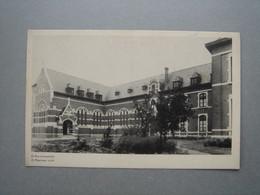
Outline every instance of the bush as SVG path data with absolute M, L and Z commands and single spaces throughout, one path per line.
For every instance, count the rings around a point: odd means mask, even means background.
M 223 139 L 216 139 L 206 140 L 208 141 L 204 142 L 204 146 L 207 147 L 215 147 L 213 146 L 217 147 L 230 148 L 231 148 L 232 144 L 232 140 L 230 138 L 227 138 Z
M 131 126 L 127 128 L 123 131 L 123 136 L 137 136 L 141 137 L 142 133 L 141 129 L 139 127 L 135 126 Z
M 101 147 L 108 148 L 106 149 L 111 149 L 111 148 L 113 144 L 113 143 L 112 139 L 110 135 L 111 131 L 111 127 L 108 127 L 104 132 L 102 141 L 100 141 L 100 143 Z
M 174 153 L 176 148 L 176 144 L 173 142 L 163 142 L 160 149 L 160 140 L 159 136 L 142 137 L 132 136 L 122 136 L 119 140 L 117 144 L 113 147 L 113 150 L 117 153 L 126 153 L 145 154 L 152 154 L 164 152 L 170 153 Z
M 86 140 L 83 140 L 77 139 L 77 141 L 72 141 L 69 146 L 69 150 L 76 151 L 88 151 L 90 149 L 89 145 L 86 144 Z
M 112 147 L 113 143 L 112 139 L 110 138 L 106 139 L 102 139 L 104 140 L 100 141 L 101 147 L 107 148 L 110 149 Z

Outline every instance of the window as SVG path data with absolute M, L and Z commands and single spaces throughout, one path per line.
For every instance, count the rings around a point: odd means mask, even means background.
M 231 83 L 232 81 L 232 55 L 230 58 L 230 73 Z
M 186 131 L 186 123 L 184 122 L 180 122 L 179 125 L 179 130 L 182 131 Z
M 140 116 L 139 118 L 138 113 L 136 109 L 134 112 L 135 113 L 134 116 L 134 121 L 135 125 L 140 125 L 141 121 Z
M 102 112 L 100 110 L 96 110 L 95 112 L 94 110 L 93 117 L 93 125 L 96 126 L 101 126 L 102 124 Z
M 77 121 L 78 125 L 87 125 L 87 114 L 88 112 L 86 108 L 78 108 L 77 111 L 77 119 L 78 117 Z
M 198 77 L 194 78 L 191 78 L 191 85 L 196 85 L 200 83 L 200 78 Z
M 199 118 L 199 130 L 200 132 L 204 132 L 207 131 L 207 119 L 206 115 L 200 115 Z
M 207 94 L 206 93 L 202 93 L 200 94 L 199 95 L 199 107 L 206 107 L 207 105 Z
M 38 121 L 39 123 L 43 123 L 47 122 L 47 117 L 46 119 L 47 111 L 47 103 L 43 100 L 42 99 L 38 105 L 38 117 L 39 115 Z
M 96 94 L 95 97 L 96 99 L 101 101 L 102 99 L 102 95 L 100 94 Z
M 126 109 L 122 109 L 120 112 L 120 125 L 123 126 L 127 126 L 128 124 L 128 110 Z
M 147 88 L 147 85 L 143 85 L 142 88 L 142 90 L 147 90 L 148 86 Z
M 115 93 L 115 96 L 119 96 L 120 94 L 119 90 L 118 92 L 117 90 Z
M 84 92 L 85 91 L 81 90 L 78 89 L 77 91 L 77 95 L 80 96 L 84 97 Z
M 67 87 L 66 90 L 66 92 L 70 94 L 74 94 L 74 88 L 70 87 Z
M 182 86 L 182 82 L 180 81 L 174 81 L 173 84 L 173 88 L 178 88 Z
M 39 93 L 44 93 L 46 90 L 46 86 L 44 85 L 40 86 L 39 87 Z
M 153 94 L 157 93 L 158 92 L 158 88 L 159 86 L 157 82 L 153 81 L 151 85 L 149 87 L 149 92 Z
M 108 126 L 114 126 L 115 124 L 115 112 L 111 110 L 110 109 L 107 113 L 107 116 Z
M 88 98 L 89 98 L 93 99 L 94 97 L 94 93 L 90 92 L 87 92 L 86 94 Z
M 194 72 L 191 78 L 191 85 L 196 85 L 200 83 L 201 82 L 201 78 L 200 74 L 199 74 L 196 72 Z
M 133 91 L 133 89 L 129 88 L 128 91 L 128 93 L 132 93 Z

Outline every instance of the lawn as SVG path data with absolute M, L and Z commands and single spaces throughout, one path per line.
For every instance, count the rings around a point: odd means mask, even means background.
M 192 150 L 189 152 L 188 150 L 188 153 L 192 154 L 194 150 L 202 153 L 213 154 L 231 154 L 231 148 L 212 147 L 205 147 L 204 144 L 205 140 L 194 140 L 178 139 L 173 140 L 177 143 L 177 146 L 182 148 L 183 149 Z
M 116 153 L 109 149 L 101 147 L 100 144 L 101 137 L 81 137 L 81 141 L 86 140 L 83 146 L 82 143 L 76 143 L 76 137 L 68 139 L 56 138 L 44 139 L 40 139 L 34 140 L 33 138 L 32 145 L 33 145 L 32 150 L 35 152 L 65 152 L 96 153 Z M 231 148 L 211 147 L 205 147 L 203 143 L 207 140 L 197 140 L 175 139 L 169 139 L 168 142 L 175 142 L 177 145 L 176 150 L 176 154 L 191 154 L 198 155 L 213 154 L 217 155 L 226 154 L 226 155 L 231 154 Z M 118 140 L 115 138 L 114 143 Z M 74 141 L 74 146 L 73 144 Z

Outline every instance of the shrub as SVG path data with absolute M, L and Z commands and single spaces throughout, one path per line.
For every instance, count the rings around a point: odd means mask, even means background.
M 232 142 L 233 141 L 229 138 L 224 138 L 226 139 L 216 139 L 206 140 L 208 141 L 204 142 L 204 146 L 207 147 L 215 147 L 213 146 L 217 147 L 230 148 L 231 148 Z
M 101 147 L 107 148 L 110 149 L 112 147 L 113 143 L 112 139 L 110 138 L 108 139 L 104 139 L 100 141 Z
M 112 147 L 113 143 L 112 139 L 110 135 L 111 131 L 111 127 L 109 127 L 104 131 L 103 138 L 100 142 L 101 147 L 107 148 L 110 149 Z
M 69 146 L 69 150 L 76 151 L 88 151 L 90 147 L 88 147 L 90 146 L 86 144 L 86 140 L 82 140 L 78 139 L 76 141 L 72 141 Z
M 124 136 L 139 136 L 139 138 L 142 134 L 141 129 L 139 127 L 135 126 L 131 126 L 129 127 L 125 129 L 124 128 L 123 135 Z
M 113 147 L 113 150 L 117 153 L 126 153 L 145 154 L 152 154 L 164 152 L 170 153 L 174 153 L 176 148 L 176 146 L 174 142 L 173 141 L 169 142 L 163 142 L 160 149 L 160 140 L 159 136 L 142 137 L 132 136 L 122 136 L 119 140 L 117 144 Z

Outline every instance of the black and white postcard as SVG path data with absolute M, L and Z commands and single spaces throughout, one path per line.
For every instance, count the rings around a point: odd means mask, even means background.
M 228 32 L 192 32 L 170 31 L 123 31 L 69 30 L 28 30 L 26 102 L 26 166 L 33 166 L 120 168 L 193 169 L 239 169 L 240 165 L 240 34 Z

